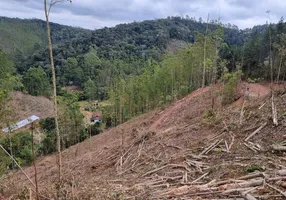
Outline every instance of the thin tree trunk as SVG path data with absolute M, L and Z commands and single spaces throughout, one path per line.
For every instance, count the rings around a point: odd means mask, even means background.
M 269 49 L 269 59 L 271 71 L 271 84 L 273 84 L 273 67 L 272 52 L 271 46 L 272 40 L 271 36 L 270 23 L 269 25 L 269 46 L 270 44 Z
M 278 72 L 277 79 L 277 83 L 279 83 L 280 75 L 281 70 L 282 62 L 283 57 L 281 55 L 280 60 L 280 62 Z
M 206 39 L 208 28 L 209 14 L 208 15 L 206 29 L 204 40 L 204 54 L 203 69 L 203 74 L 202 83 L 202 87 L 205 87 L 205 81 L 206 67 L 206 46 L 207 40 L 206 42 L 207 37 Z
M 32 125 L 31 129 L 32 143 L 32 153 L 33 165 L 35 176 L 36 193 L 36 199 L 39 200 L 39 194 L 37 174 L 36 161 L 35 161 L 36 159 L 34 147 L 34 124 L 32 121 L 31 127 Z
M 53 93 L 54 111 L 55 118 L 56 132 L 57 144 L 58 162 L 58 178 L 59 186 L 57 187 L 61 188 L 60 187 L 62 176 L 62 171 L 61 148 L 60 134 L 58 122 L 57 96 L 56 85 L 56 79 L 54 63 L 53 54 L 52 44 L 51 37 L 51 33 L 49 19 L 49 14 L 47 8 L 47 0 L 44 0 L 44 6 L 46 21 L 47 27 L 48 43 L 49 47 L 49 51 L 51 66 L 52 73 L 53 87 Z
M 8 127 L 9 135 L 8 133 L 9 137 L 9 138 L 10 152 L 11 156 L 13 157 L 13 149 L 11 135 L 11 129 L 9 124 Z M 14 162 L 12 162 L 12 169 L 14 169 Z
M 217 67 L 218 65 L 217 66 L 218 54 L 218 45 L 216 41 L 216 51 L 215 55 L 216 53 L 214 63 L 212 70 L 212 74 L 211 83 L 214 84 L 215 84 L 216 80 Z

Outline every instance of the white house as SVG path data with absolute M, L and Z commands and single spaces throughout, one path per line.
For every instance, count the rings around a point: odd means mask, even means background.
M 8 133 L 9 132 L 9 128 L 10 128 L 10 130 L 11 132 L 22 128 L 29 125 L 35 121 L 39 120 L 40 118 L 37 116 L 34 115 L 24 120 L 20 121 L 15 124 L 14 124 L 9 127 L 2 129 L 2 130 L 4 133 Z

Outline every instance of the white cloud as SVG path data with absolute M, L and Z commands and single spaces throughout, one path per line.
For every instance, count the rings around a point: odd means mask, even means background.
M 211 19 L 217 19 L 221 17 L 221 22 L 234 24 L 243 29 L 249 27 L 259 24 L 263 24 L 268 20 L 268 16 L 265 10 L 270 10 L 271 22 L 277 22 L 284 13 L 286 9 L 286 2 L 283 0 L 234 0 L 173 0 L 73 0 L 73 4 L 65 3 L 57 4 L 52 11 L 51 17 L 51 21 L 63 24 L 82 27 L 91 29 L 104 27 L 105 26 L 109 27 L 121 23 L 136 21 L 140 21 L 149 19 L 162 18 L 169 16 L 182 15 L 188 15 L 197 19 L 201 16 L 205 21 L 209 12 Z M 0 0 L 0 15 L 9 17 L 30 18 L 37 18 L 44 19 L 43 4 L 43 0 Z

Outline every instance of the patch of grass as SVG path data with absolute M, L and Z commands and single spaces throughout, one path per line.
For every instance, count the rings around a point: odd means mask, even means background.
M 252 164 L 250 165 L 246 167 L 245 167 L 244 171 L 247 173 L 251 173 L 257 171 L 264 171 L 263 168 L 255 164 Z
M 204 116 L 201 122 L 201 123 L 205 125 L 212 126 L 218 125 L 221 121 L 221 117 L 215 113 L 215 111 L 211 109 L 208 109 L 204 111 Z

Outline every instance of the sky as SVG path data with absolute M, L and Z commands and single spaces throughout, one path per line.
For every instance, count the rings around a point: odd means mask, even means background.
M 66 2 L 57 4 L 52 8 L 50 16 L 50 21 L 62 24 L 91 29 L 96 29 L 104 27 L 111 27 L 121 23 L 127 23 L 137 21 L 149 20 L 161 18 L 165 18 L 169 16 L 185 16 L 194 17 L 198 20 L 200 16 L 205 22 L 209 13 L 210 19 L 216 19 L 220 18 L 221 22 L 225 24 L 229 23 L 237 25 L 241 29 L 250 28 L 255 25 L 264 24 L 268 21 L 272 23 L 277 23 L 281 17 L 285 14 L 286 4 L 286 0 L 72 0 L 72 3 Z M 0 16 L 23 18 L 29 19 L 32 18 L 45 19 L 43 8 L 43 0 L 0 0 Z M 267 10 L 271 10 L 269 14 L 266 13 Z

